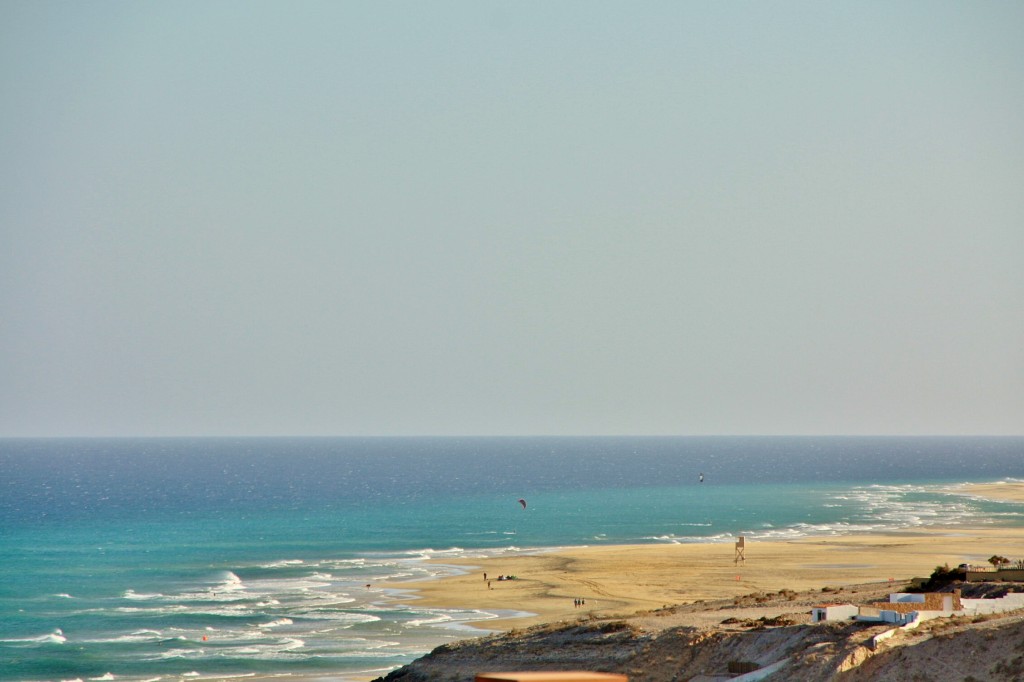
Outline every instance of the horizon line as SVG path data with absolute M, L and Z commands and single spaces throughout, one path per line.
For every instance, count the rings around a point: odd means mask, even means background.
M 1019 438 L 1024 437 L 1024 433 L 928 433 L 922 434 L 900 433 L 713 433 L 636 434 L 616 434 L 272 434 L 209 434 L 143 435 L 133 434 L 79 435 L 0 435 L 0 440 L 97 440 L 222 439 L 248 440 L 265 439 L 464 439 L 514 439 L 518 438 L 551 439 L 574 439 L 591 438 L 595 439 L 660 438 Z

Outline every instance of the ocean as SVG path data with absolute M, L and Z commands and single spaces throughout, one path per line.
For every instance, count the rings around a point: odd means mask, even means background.
M 738 535 L 761 539 L 981 524 L 1024 525 L 1024 505 L 979 500 L 946 492 L 949 484 L 1024 479 L 1024 438 L 701 437 L 535 438 L 97 439 L 0 439 L 0 680 L 216 680 L 258 676 L 358 678 L 383 674 L 447 641 L 473 636 L 492 619 L 513 613 L 425 608 L 401 584 L 460 572 L 446 558 L 493 556 L 577 545 L 727 541 Z

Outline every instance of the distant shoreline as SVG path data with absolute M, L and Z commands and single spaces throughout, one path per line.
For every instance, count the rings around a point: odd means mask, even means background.
M 461 566 L 467 573 L 424 581 L 380 583 L 374 587 L 398 589 L 418 605 L 446 609 L 473 609 L 495 613 L 528 612 L 524 617 L 500 617 L 466 624 L 483 635 L 544 624 L 568 623 L 595 618 L 624 618 L 678 604 L 730 600 L 787 590 L 820 592 L 822 603 L 836 600 L 840 588 L 891 582 L 894 592 L 903 588 L 911 577 L 927 577 L 937 566 L 985 562 L 992 554 L 1024 559 L 1024 527 L 929 526 L 920 528 L 865 534 L 810 536 L 786 540 L 746 541 L 743 562 L 735 562 L 735 543 L 710 540 L 705 542 L 539 548 L 512 556 L 465 559 L 435 559 L 431 563 Z M 1024 503 L 1024 481 L 949 486 L 947 492 L 992 500 Z M 694 621 L 714 628 L 723 618 L 717 607 L 690 615 Z M 318 682 L 339 678 L 326 675 L 286 676 L 292 682 Z M 348 675 L 344 679 L 366 681 L 374 677 Z M 515 580 L 497 580 L 498 575 L 515 575 Z M 491 584 L 489 590 L 483 575 L 486 571 Z M 577 598 L 586 602 L 576 607 Z
M 951 487 L 948 492 L 995 501 L 1000 501 L 1020 503 L 1024 503 L 1024 481 L 999 481 L 999 482 L 979 484 L 975 483 Z
M 534 615 L 473 622 L 480 630 L 504 630 L 549 622 L 621 615 L 672 604 L 729 598 L 756 592 L 799 591 L 891 580 L 896 588 L 912 577 L 927 577 L 938 565 L 983 564 L 992 554 L 1024 559 L 1024 527 L 931 526 L 878 533 L 802 537 L 788 540 L 746 541 L 743 561 L 737 561 L 735 544 L 722 542 L 564 547 L 527 554 L 479 559 L 450 559 L 440 562 L 465 567 L 469 573 L 424 582 L 393 584 L 414 592 L 417 604 L 440 608 L 466 608 L 487 611 L 525 611 Z M 948 491 L 987 499 L 1024 503 L 1024 481 L 954 486 Z M 498 580 L 498 575 L 515 575 L 515 580 Z

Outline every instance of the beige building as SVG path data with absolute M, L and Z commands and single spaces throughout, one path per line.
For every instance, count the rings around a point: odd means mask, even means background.
M 888 602 L 877 602 L 870 605 L 881 610 L 888 610 L 904 614 L 916 611 L 940 611 L 945 612 L 958 611 L 962 609 L 960 593 L 958 591 L 951 593 L 892 593 Z

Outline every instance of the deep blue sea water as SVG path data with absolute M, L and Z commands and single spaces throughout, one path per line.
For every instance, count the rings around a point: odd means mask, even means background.
M 0 680 L 206 680 L 258 674 L 359 676 L 387 672 L 443 642 L 475 634 L 466 623 L 481 625 L 500 614 L 423 608 L 409 593 L 378 587 L 383 581 L 418 580 L 459 570 L 423 561 L 429 558 L 488 556 L 570 545 L 701 541 L 850 533 L 955 523 L 1024 525 L 1024 506 L 954 496 L 944 489 L 953 483 L 1024 479 L 1024 438 L 842 438 L 667 437 L 650 438 L 30 439 L 0 439 Z

